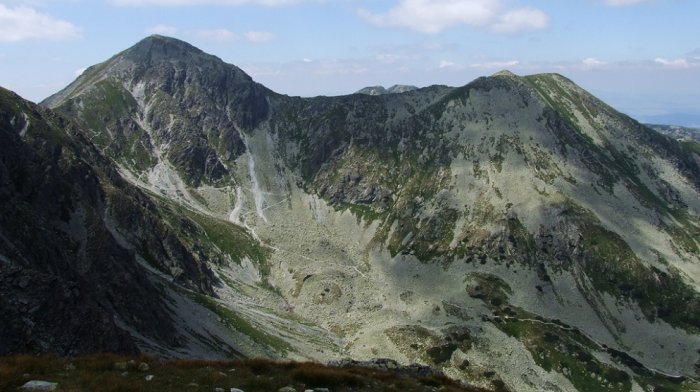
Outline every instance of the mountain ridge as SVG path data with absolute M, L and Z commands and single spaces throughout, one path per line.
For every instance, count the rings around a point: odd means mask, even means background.
M 699 156 L 619 113 L 559 74 L 519 76 L 505 72 L 477 79 L 461 87 L 433 86 L 399 94 L 304 98 L 283 96 L 260 86 L 234 66 L 206 57 L 205 72 L 175 56 L 145 65 L 139 62 L 94 69 L 44 103 L 78 123 L 131 183 L 178 207 L 181 214 L 200 214 L 213 222 L 229 222 L 249 233 L 249 242 L 265 250 L 265 257 L 210 264 L 223 283 L 213 287 L 217 305 L 234 309 L 246 322 L 286 341 L 288 332 L 278 313 L 300 317 L 315 326 L 286 354 L 319 358 L 384 356 L 434 365 L 453 377 L 491 382 L 483 373 L 493 369 L 504 384 L 516 390 L 625 390 L 663 387 L 671 381 L 662 373 L 697 377 L 700 360 L 693 347 L 700 346 L 698 243 L 698 200 Z M 162 38 L 151 37 L 137 45 L 146 47 Z
M 418 87 L 411 85 L 397 85 L 392 86 L 388 88 L 384 88 L 383 86 L 371 86 L 363 88 L 355 92 L 355 94 L 380 95 L 389 94 L 398 94 L 410 91 L 418 90 Z

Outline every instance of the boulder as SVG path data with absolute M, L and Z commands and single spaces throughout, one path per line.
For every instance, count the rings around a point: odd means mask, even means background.
M 25 383 L 20 389 L 26 391 L 54 391 L 58 389 L 58 383 L 37 380 L 33 380 Z

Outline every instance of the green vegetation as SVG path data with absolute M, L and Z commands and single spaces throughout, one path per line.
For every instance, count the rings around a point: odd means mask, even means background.
M 428 203 L 437 202 L 434 198 L 438 191 L 447 187 L 449 182 L 449 170 L 428 166 L 422 169 L 413 168 L 400 191 L 391 213 L 378 229 L 377 240 L 385 242 L 392 255 L 400 253 L 411 253 L 422 261 L 429 261 L 437 257 L 446 256 L 449 250 L 449 246 L 453 238 L 453 228 L 459 216 L 459 211 L 442 205 L 436 213 L 428 217 L 421 217 L 420 211 L 426 208 Z M 389 230 L 394 222 L 398 223 L 390 239 Z M 410 235 L 410 241 L 404 242 Z
M 187 295 L 195 301 L 215 313 L 226 323 L 228 327 L 236 330 L 249 337 L 262 346 L 270 348 L 280 353 L 284 353 L 292 351 L 292 347 L 283 340 L 275 336 L 269 334 L 254 326 L 246 320 L 241 317 L 230 309 L 221 304 L 214 299 L 202 294 L 194 292 L 186 292 Z
M 695 141 L 691 140 L 685 140 L 680 142 L 683 149 L 690 152 L 694 153 L 700 156 L 700 142 Z
M 670 378 L 651 371 L 626 354 L 600 345 L 591 340 L 576 328 L 567 325 L 558 320 L 548 320 L 509 304 L 507 299 L 511 291 L 507 284 L 492 274 L 474 273 L 469 276 L 471 283 L 467 287 L 467 292 L 471 297 L 481 299 L 491 310 L 493 315 L 485 318 L 505 333 L 519 340 L 531 353 L 537 365 L 548 371 L 554 370 L 566 376 L 579 391 L 610 391 L 625 392 L 631 390 L 631 380 L 628 374 L 611 365 L 601 362 L 591 353 L 595 351 L 607 351 L 615 361 L 632 369 L 635 373 L 635 380 L 644 385 L 649 386 L 649 390 L 676 392 L 696 390 L 700 385 L 688 380 Z
M 594 119 L 598 114 L 598 110 L 594 104 L 583 101 L 584 96 L 581 94 L 571 93 L 566 90 L 558 79 L 562 79 L 569 84 L 574 85 L 574 83 L 560 75 L 552 74 L 538 74 L 536 75 L 530 75 L 523 78 L 529 85 L 536 89 L 545 100 L 560 113 L 565 116 L 568 123 L 578 129 L 578 121 L 575 115 L 569 109 L 564 102 L 568 102 L 572 104 L 575 110 L 582 114 L 591 125 L 596 124 Z
M 29 121 L 28 137 L 40 140 L 47 140 L 52 145 L 64 145 L 72 147 L 64 150 L 61 157 L 63 159 L 67 157 L 77 160 L 74 151 L 83 146 L 77 146 L 74 140 L 67 133 L 72 131 L 73 124 L 58 116 L 54 113 L 21 98 L 9 90 L 0 87 L 0 120 L 4 126 L 19 132 L 23 126 L 24 114 Z M 43 148 L 47 145 L 42 142 L 40 147 L 37 147 L 37 152 L 44 153 Z M 12 125 L 12 123 L 14 117 L 15 125 Z M 79 139 L 82 135 L 75 137 Z
M 512 313 L 514 318 L 501 318 L 494 324 L 507 334 L 516 338 L 523 343 L 531 353 L 535 361 L 539 366 L 548 371 L 554 370 L 566 376 L 579 391 L 584 392 L 612 391 L 621 392 L 631 391 L 631 381 L 628 374 L 612 366 L 599 361 L 591 354 L 592 348 L 589 342 L 576 331 L 561 327 L 555 323 L 539 322 L 534 316 L 518 309 Z
M 89 102 L 82 110 L 81 117 L 86 127 L 94 131 L 102 131 L 104 127 L 119 121 L 122 118 L 129 115 L 138 105 L 131 95 L 114 81 L 109 79 L 105 79 L 95 84 L 94 84 L 82 99 Z
M 645 368 L 640 362 L 623 352 L 610 348 L 606 349 L 613 360 L 628 367 L 635 373 L 635 379 L 642 387 L 645 391 L 664 392 L 694 392 L 700 390 L 700 383 L 695 380 L 690 380 L 685 377 L 671 377 L 660 374 Z
M 457 211 L 453 209 L 445 208 L 438 211 L 432 216 L 424 219 L 420 221 L 420 228 L 413 229 L 415 234 L 408 247 L 403 248 L 403 252 L 407 251 L 415 256 L 422 261 L 428 261 L 436 257 L 448 254 L 450 244 L 453 238 L 453 229 L 456 221 L 459 215 Z M 394 235 L 394 239 L 398 241 L 404 237 Z
M 59 110 L 78 121 L 91 134 L 91 141 L 103 150 L 105 154 L 119 162 L 136 171 L 142 171 L 152 166 L 155 162 L 150 152 L 149 139 L 145 131 L 132 119 L 138 106 L 131 94 L 122 87 L 117 81 L 110 79 L 105 79 L 96 83 L 77 101 L 71 100 L 62 106 Z
M 261 273 L 266 277 L 269 273 L 269 267 L 266 263 L 270 252 L 244 229 L 230 222 L 205 215 L 173 202 L 158 195 L 151 194 L 156 201 L 159 210 L 172 227 L 180 233 L 190 246 L 202 247 L 209 250 L 208 254 L 212 257 L 218 254 L 227 255 L 234 263 L 240 263 L 243 257 L 247 257 L 252 261 L 256 263 Z M 211 258 L 215 262 L 219 264 L 225 263 L 225 259 Z
M 512 290 L 507 283 L 500 278 L 492 274 L 475 272 L 469 274 L 468 278 L 471 281 L 466 290 L 470 297 L 480 299 L 486 303 L 486 304 L 496 308 L 508 303 L 508 296 L 512 294 Z
M 686 210 L 677 210 L 672 213 L 678 223 L 662 224 L 663 229 L 672 237 L 675 244 L 685 251 L 693 254 L 700 255 L 700 246 L 698 245 L 700 240 L 700 225 L 696 224 L 697 219 L 690 217 Z
M 419 325 L 407 325 L 405 326 L 395 326 L 387 329 L 384 332 L 391 342 L 397 347 L 413 362 L 427 363 L 439 366 L 446 363 L 452 358 L 452 354 L 458 349 L 465 353 L 472 348 L 472 337 L 468 329 L 464 327 L 454 326 L 448 328 L 438 333 L 427 329 Z
M 383 392 L 425 392 L 438 390 L 446 392 L 489 392 L 485 389 L 461 386 L 459 382 L 437 375 L 424 377 L 402 373 L 392 370 L 383 370 L 357 366 L 329 367 L 316 363 L 292 362 L 278 362 L 262 359 L 251 359 L 230 361 L 178 360 L 165 361 L 146 356 L 130 357 L 103 354 L 76 358 L 59 358 L 44 356 L 20 355 L 0 358 L 0 391 L 14 391 L 30 380 L 43 380 L 59 383 L 59 391 L 83 391 L 120 392 L 143 391 L 212 391 L 217 387 L 227 391 L 231 388 L 238 388 L 248 392 L 270 392 L 289 386 L 298 391 L 316 388 L 328 388 L 335 392 L 347 392 L 361 390 Z M 139 370 L 139 366 L 144 363 L 149 370 Z
M 533 75 L 523 78 L 545 100 L 552 109 L 544 114 L 552 131 L 556 133 L 561 144 L 562 153 L 566 153 L 566 145 L 573 146 L 575 150 L 586 154 L 584 161 L 586 165 L 600 176 L 599 185 L 609 193 L 613 192 L 613 186 L 622 178 L 612 173 L 623 173 L 642 197 L 645 191 L 650 192 L 637 177 L 638 170 L 631 159 L 618 151 L 603 138 L 604 148 L 594 143 L 590 136 L 583 132 L 578 119 L 565 103 L 570 102 L 577 111 L 583 115 L 591 126 L 596 127 L 596 122 L 593 117 L 597 116 L 596 104 L 603 105 L 599 102 L 593 103 L 585 103 L 579 94 L 571 94 L 563 88 L 557 78 L 564 78 L 557 75 Z
M 696 391 L 700 385 L 696 382 L 682 378 L 671 378 L 649 370 L 625 353 L 598 346 L 581 333 L 578 329 L 570 327 L 556 320 L 550 321 L 544 320 L 520 309 L 508 307 L 492 320 L 499 329 L 522 342 L 531 353 L 537 364 L 547 371 L 555 370 L 565 375 L 579 391 L 629 391 L 631 387 L 630 375 L 612 366 L 598 361 L 591 353 L 596 350 L 607 351 L 618 364 L 629 367 L 634 373 L 634 379 L 648 391 L 681 392 Z
M 218 219 L 195 212 L 182 207 L 181 211 L 190 219 L 195 222 L 204 230 L 206 239 L 210 241 L 221 251 L 230 256 L 233 261 L 239 263 L 243 257 L 248 257 L 259 265 L 264 276 L 269 275 L 269 267 L 266 262 L 270 252 L 258 242 L 244 229 L 230 222 Z
M 437 120 L 443 117 L 445 113 L 448 104 L 452 102 L 459 102 L 462 106 L 466 105 L 467 101 L 469 100 L 470 90 L 472 87 L 471 85 L 468 85 L 456 88 L 442 98 L 441 100 L 434 104 L 429 107 L 428 111 L 433 119 Z
M 474 273 L 469 276 L 471 282 L 466 291 L 471 297 L 481 299 L 494 313 L 486 318 L 504 332 L 522 342 L 531 353 L 535 361 L 539 366 L 548 371 L 554 370 L 565 375 L 579 391 L 608 391 L 625 392 L 631 390 L 631 382 L 628 375 L 612 366 L 602 363 L 590 354 L 594 345 L 576 330 L 556 322 L 547 321 L 535 315 L 508 304 L 508 294 L 512 293 L 510 287 L 502 280 L 494 275 L 479 273 Z
M 645 127 L 641 126 L 633 120 L 615 111 L 602 102 L 586 103 L 584 95 L 568 93 L 556 78 L 565 79 L 557 75 L 532 75 L 524 78 L 553 109 L 553 113 L 545 112 L 545 117 L 551 122 L 550 127 L 557 135 L 563 144 L 562 149 L 566 151 L 566 145 L 573 146 L 578 152 L 585 152 L 584 161 L 586 165 L 600 176 L 599 185 L 608 192 L 612 194 L 614 185 L 622 180 L 628 189 L 634 194 L 636 199 L 645 206 L 662 214 L 673 214 L 667 203 L 655 194 L 639 177 L 640 170 L 633 157 L 619 150 L 601 135 L 603 142 L 602 146 L 595 144 L 590 137 L 583 132 L 577 119 L 565 103 L 570 102 L 577 111 L 583 114 L 591 126 L 596 127 L 596 121 L 592 118 L 598 115 L 596 107 L 601 107 L 623 121 L 626 126 L 637 130 L 646 138 L 654 138 L 648 142 L 657 150 L 661 144 L 663 148 L 672 149 L 667 145 L 669 141 Z M 698 151 L 697 143 L 691 142 L 683 147 L 688 151 Z M 634 154 L 635 150 L 628 145 L 629 153 Z M 559 119 L 563 120 L 564 124 L 559 123 Z M 576 132 L 570 132 L 567 127 Z M 680 233 L 670 233 L 675 235 Z
M 385 212 L 380 212 L 376 211 L 369 205 L 363 204 L 345 203 L 341 203 L 337 206 L 337 210 L 342 210 L 340 211 L 348 210 L 354 215 L 358 218 L 358 224 L 364 221 L 368 224 L 376 220 L 381 220 L 388 214 Z
M 560 114 L 569 126 L 580 131 L 580 127 L 578 119 L 566 104 L 567 101 L 575 103 L 576 108 L 590 120 L 590 115 L 585 107 L 579 99 L 575 99 L 572 95 L 566 92 L 560 85 L 553 75 L 543 74 L 525 76 L 523 80 L 536 90 L 545 101 Z
M 559 167 L 553 161 L 550 153 L 542 149 L 538 146 L 531 146 L 530 149 L 531 150 L 532 164 L 535 170 L 535 176 L 548 184 L 553 184 L 554 180 L 559 177 L 563 177 L 563 173 Z M 527 154 L 524 158 L 527 163 L 528 161 Z
M 672 269 L 668 273 L 653 267 L 647 267 L 634 253 L 620 236 L 602 227 L 592 215 L 580 208 L 574 208 L 582 235 L 583 263 L 586 273 L 598 291 L 606 292 L 619 298 L 624 298 L 637 302 L 648 319 L 652 321 L 658 317 L 672 325 L 691 331 L 700 331 L 700 294 L 685 283 L 681 275 Z
M 21 117 L 22 109 L 19 107 L 21 100 L 9 90 L 0 87 L 0 108 L 2 108 L 2 120 L 9 123 L 12 118 L 18 119 Z
M 495 141 L 494 139 L 496 154 L 490 155 L 489 160 L 499 174 L 502 170 L 505 157 L 511 148 L 512 149 L 518 152 L 522 152 L 521 148 L 521 144 L 520 140 L 518 136 L 511 136 L 503 134 Z M 493 136 L 491 139 L 494 140 Z

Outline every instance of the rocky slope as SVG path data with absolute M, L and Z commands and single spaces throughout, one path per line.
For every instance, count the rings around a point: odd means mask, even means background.
M 81 129 L 69 120 L 24 100 L 7 90 L 0 90 L 0 290 L 0 355 L 16 352 L 45 352 L 70 355 L 98 352 L 138 353 L 144 350 L 162 355 L 216 357 L 274 354 L 264 345 L 231 333 L 228 328 L 210 326 L 207 319 L 219 319 L 211 303 L 201 300 L 214 295 L 214 286 L 221 283 L 209 266 L 232 259 L 261 257 L 261 251 L 247 233 L 231 225 L 221 225 L 195 213 L 184 213 L 167 199 L 143 192 L 123 179 L 109 160 L 90 142 Z M 218 236 L 224 236 L 235 250 L 217 246 Z
M 5 353 L 21 350 L 39 351 L 51 348 L 65 354 L 81 353 L 87 350 L 120 351 L 137 351 L 136 345 L 120 324 L 132 325 L 148 334 L 150 338 L 166 344 L 176 344 L 175 332 L 169 315 L 161 303 L 163 294 L 145 278 L 137 265 L 134 253 L 120 244 L 113 234 L 106 213 L 111 207 L 110 193 L 127 185 L 93 146 L 78 133 L 69 136 L 62 129 L 71 127 L 65 120 L 22 100 L 5 89 L 0 94 L 0 130 L 2 157 L 0 174 L 2 253 L 0 317 L 3 325 L 0 352 Z M 126 193 L 124 203 L 138 203 L 137 194 L 131 200 Z
M 504 71 L 457 88 L 436 86 L 395 94 L 302 98 L 279 95 L 252 81 L 243 71 L 180 41 L 155 35 L 87 71 L 72 84 L 43 103 L 77 122 L 131 183 L 157 195 L 181 215 L 197 216 L 229 231 L 207 236 L 203 254 L 248 246 L 258 250 L 211 265 L 223 284 L 213 288 L 220 300 L 197 298 L 238 322 L 219 322 L 286 356 L 325 359 L 347 356 L 361 359 L 382 356 L 439 367 L 454 377 L 521 390 L 692 390 L 697 387 L 700 334 L 699 254 L 700 154 L 620 114 L 558 74 L 519 76 Z M 231 242 L 230 232 L 250 233 L 250 240 Z

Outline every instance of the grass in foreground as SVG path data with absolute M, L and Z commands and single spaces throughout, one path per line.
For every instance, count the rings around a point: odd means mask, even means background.
M 298 391 L 316 388 L 328 388 L 331 392 L 356 391 L 420 391 L 469 392 L 488 391 L 480 388 L 462 386 L 457 382 L 441 376 L 422 377 L 405 375 L 397 372 L 358 367 L 334 368 L 315 363 L 279 362 L 262 359 L 252 359 L 240 361 L 164 360 L 144 356 L 138 357 L 124 357 L 107 354 L 73 358 L 58 358 L 46 356 L 20 355 L 0 358 L 0 391 L 15 391 L 29 380 L 40 380 L 58 383 L 60 391 L 213 391 L 218 387 L 227 391 L 231 388 L 238 388 L 246 392 L 264 391 L 268 392 L 289 386 Z

